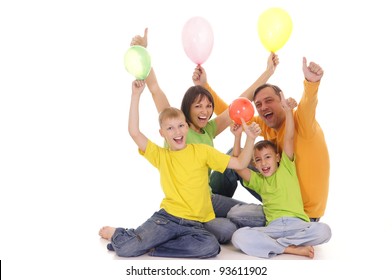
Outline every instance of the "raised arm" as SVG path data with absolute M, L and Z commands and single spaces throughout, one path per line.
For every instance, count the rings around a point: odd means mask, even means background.
M 310 62 L 308 66 L 306 57 L 303 57 L 303 71 L 305 79 L 310 82 L 319 82 L 321 79 L 324 73 L 324 72 L 320 65 L 317 64 L 313 62 Z
M 285 130 L 283 146 L 283 150 L 290 160 L 293 160 L 294 156 L 294 141 L 295 125 L 294 121 L 293 112 L 284 96 L 283 92 L 280 92 L 282 106 L 286 114 L 285 123 Z
M 199 65 L 195 70 L 192 77 L 194 84 L 202 85 L 211 93 L 214 99 L 215 106 L 214 111 L 217 116 L 215 120 L 217 128 L 215 136 L 219 135 L 223 131 L 230 125 L 232 121 L 231 121 L 228 110 L 228 106 L 216 93 L 209 85 L 207 81 L 207 76 L 205 70 Z M 267 82 L 274 72 L 276 67 L 279 63 L 279 59 L 277 55 L 272 52 L 269 56 L 267 64 L 267 69 L 263 73 L 255 82 L 240 95 L 240 97 L 244 97 L 252 100 L 255 89 L 259 86 Z
M 153 68 L 152 67 L 148 76 L 145 81 L 146 81 L 147 86 L 152 95 L 156 108 L 159 114 L 163 109 L 170 107 L 170 104 L 167 98 L 167 97 L 163 91 L 160 87 Z M 145 28 L 144 32 L 144 36 L 137 35 L 133 37 L 131 42 L 131 46 L 135 45 L 139 45 L 144 47 L 147 48 L 148 42 L 148 28 Z
M 276 68 L 279 63 L 279 59 L 278 55 L 274 53 L 270 53 L 267 63 L 267 67 L 265 71 L 256 79 L 254 83 L 243 92 L 240 96 L 247 98 L 252 101 L 254 92 L 259 85 L 265 84 L 268 80 L 274 73 Z M 212 95 L 214 99 L 215 105 L 214 111 L 216 115 L 220 115 L 222 112 L 228 108 L 228 104 L 223 101 L 211 87 L 208 83 L 207 78 L 205 72 L 203 68 L 199 72 L 199 76 L 195 71 L 193 77 L 194 84 L 198 83 L 208 89 Z
M 274 53 L 270 53 L 269 58 L 268 56 L 267 66 L 266 70 L 262 73 L 254 83 L 239 96 L 247 98 L 252 101 L 253 101 L 253 99 L 254 91 L 261 85 L 265 84 L 268 80 L 274 73 L 276 68 L 279 63 L 279 59 L 278 55 Z
M 238 157 L 241 152 L 241 139 L 243 128 L 242 130 L 242 125 L 235 123 L 233 123 L 230 128 L 230 130 L 234 136 L 234 143 L 232 153 L 233 156 Z
M 234 123 L 231 127 L 230 129 L 232 133 L 233 133 L 235 137 L 234 144 L 233 148 L 232 155 L 236 157 L 241 153 L 241 143 L 242 127 L 241 125 Z M 248 181 L 250 180 L 251 173 L 249 169 L 247 167 L 243 169 L 237 169 L 236 171 L 237 173 L 243 180 Z
M 160 87 L 157 80 L 154 69 L 152 67 L 147 78 L 146 77 L 146 81 L 148 88 L 152 95 L 156 108 L 158 112 L 159 113 L 170 106 L 170 104 L 167 98 L 167 97 L 163 91 Z
M 129 115 L 128 126 L 128 130 L 130 135 L 140 150 L 144 152 L 146 149 L 148 141 L 147 137 L 140 131 L 139 126 L 139 109 L 140 97 L 145 87 L 145 82 L 140 80 L 135 80 L 132 84 L 132 94 Z
M 214 101 L 214 111 L 216 115 L 218 115 L 223 112 L 227 109 L 229 105 L 225 103 L 225 101 L 218 96 L 215 91 L 211 88 L 207 82 L 207 75 L 205 70 L 202 66 L 198 65 L 195 69 L 192 78 L 194 85 L 200 85 L 204 87 L 210 92 L 213 97 Z
M 322 78 L 324 74 L 323 69 L 317 64 L 313 62 L 307 63 L 307 60 L 304 56 L 302 66 L 304 77 L 304 91 L 300 100 L 296 114 L 296 118 L 298 119 L 296 130 L 298 134 L 307 139 L 313 137 L 318 128 L 318 124 L 316 120 L 316 112 L 318 101 L 318 89 Z
M 248 126 L 244 121 L 243 119 L 242 121 L 242 125 L 247 135 L 245 145 L 238 157 L 232 156 L 227 167 L 229 168 L 238 170 L 246 168 L 251 160 L 252 159 L 254 143 L 256 138 L 260 134 L 261 130 L 258 124 L 254 123 L 254 122 Z

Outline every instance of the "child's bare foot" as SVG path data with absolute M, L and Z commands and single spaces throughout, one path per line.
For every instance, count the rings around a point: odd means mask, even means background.
M 314 248 L 311 246 L 294 246 L 294 245 L 286 247 L 284 253 L 305 256 L 310 258 L 314 258 Z
M 103 238 L 109 240 L 110 240 L 113 235 L 115 231 L 115 227 L 105 226 L 103 227 L 99 230 L 99 235 Z

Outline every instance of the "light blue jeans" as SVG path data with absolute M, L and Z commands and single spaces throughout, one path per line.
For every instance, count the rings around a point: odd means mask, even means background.
M 247 227 L 262 227 L 266 225 L 266 220 L 262 205 L 260 204 L 247 204 L 238 204 L 232 207 L 226 216 L 234 223 L 235 223 L 238 228 Z
M 212 203 L 216 218 L 204 224 L 205 228 L 210 232 L 218 239 L 219 243 L 224 244 L 230 242 L 233 234 L 238 228 L 246 226 L 253 227 L 265 225 L 265 216 L 261 205 L 251 204 L 247 204 L 229 197 L 216 194 L 212 194 Z
M 209 232 L 204 228 L 202 223 L 175 217 L 167 213 L 165 210 L 161 209 L 153 214 L 148 220 L 136 229 L 131 229 L 117 228 L 111 239 L 111 243 L 108 244 L 107 249 L 115 251 L 118 256 L 123 257 L 135 257 L 147 253 L 152 256 L 178 258 L 207 258 L 214 257 L 220 253 L 220 246 L 214 235 Z
M 284 253 L 285 248 L 291 245 L 300 246 L 313 246 L 325 243 L 329 241 L 331 237 L 331 229 L 327 224 L 319 222 L 306 222 L 300 219 L 291 217 L 282 217 L 271 222 L 268 226 L 262 227 L 256 227 L 252 228 L 248 227 L 239 228 L 233 235 L 232 240 L 233 245 L 249 255 L 264 258 L 269 258 Z

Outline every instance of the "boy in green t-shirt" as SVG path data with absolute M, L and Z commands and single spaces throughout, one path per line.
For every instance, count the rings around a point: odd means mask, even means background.
M 253 157 L 258 173 L 248 168 L 236 171 L 243 179 L 245 185 L 260 194 L 263 198 L 263 207 L 267 222 L 265 227 L 246 227 L 238 229 L 233 235 L 232 239 L 233 245 L 249 255 L 266 258 L 285 253 L 306 256 L 310 258 L 314 258 L 314 250 L 313 246 L 328 242 L 331 237 L 331 229 L 327 224 L 310 221 L 304 210 L 299 183 L 296 171 L 294 152 L 294 139 L 295 127 L 292 109 L 288 105 L 281 91 L 281 106 L 286 114 L 285 123 L 285 134 L 282 155 L 278 152 L 276 145 L 270 141 L 264 140 L 255 144 Z M 240 150 L 241 136 L 241 126 L 233 126 L 231 130 L 235 136 L 233 155 L 238 155 Z

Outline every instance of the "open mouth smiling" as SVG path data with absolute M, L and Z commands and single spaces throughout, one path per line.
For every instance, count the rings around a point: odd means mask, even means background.
M 183 138 L 185 137 L 181 136 L 180 137 L 176 137 L 172 139 L 178 144 L 181 144 L 183 142 Z
M 267 120 L 272 118 L 273 114 L 272 112 L 267 112 L 269 113 L 265 113 L 263 116 L 266 120 L 267 118 Z

